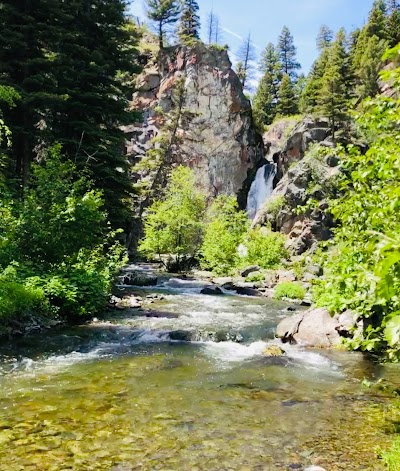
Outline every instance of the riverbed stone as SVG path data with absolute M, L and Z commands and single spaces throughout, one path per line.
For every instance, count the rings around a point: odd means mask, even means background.
M 130 272 L 123 275 L 121 280 L 122 284 L 132 286 L 137 286 L 142 287 L 149 286 L 153 286 L 157 285 L 158 278 L 155 275 L 149 274 Z
M 285 350 L 284 350 L 278 345 L 270 345 L 264 350 L 263 355 L 269 357 L 279 357 L 284 355 L 285 354 Z
M 305 470 L 303 471 L 327 471 L 326 469 L 319 466 L 312 466 L 305 468 Z
M 277 328 L 276 336 L 284 342 L 299 343 L 310 347 L 327 348 L 338 346 L 341 342 L 341 337 L 339 333 L 336 329 L 338 325 L 338 321 L 332 318 L 326 309 L 321 308 L 317 309 L 311 309 L 305 312 L 283 319 L 279 324 Z
M 280 270 L 276 272 L 278 277 L 279 283 L 286 282 L 292 282 L 296 281 L 296 276 L 293 270 Z
M 260 267 L 257 265 L 253 265 L 255 266 L 251 266 L 247 267 L 240 271 L 240 275 L 245 278 L 252 273 L 258 272 L 260 271 Z

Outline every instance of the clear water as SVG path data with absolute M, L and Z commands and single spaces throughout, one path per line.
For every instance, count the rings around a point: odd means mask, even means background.
M 151 305 L 152 309 L 177 314 L 175 318 L 153 318 L 134 311 L 119 313 L 104 321 L 24 339 L 0 346 L 0 470 L 243 470 L 279 470 L 302 469 L 316 462 L 328 470 L 381 470 L 376 448 L 387 446 L 390 439 L 382 411 L 390 404 L 391 398 L 363 388 L 362 380 L 388 376 L 395 381 L 399 369 L 377 366 L 358 354 L 305 350 L 285 345 L 286 356 L 274 359 L 263 356 L 264 349 L 273 342 L 273 329 L 281 317 L 287 314 L 285 305 L 266 300 L 232 296 L 213 297 L 200 295 L 201 284 L 172 280 L 153 290 L 167 297 Z M 170 332 L 187 331 L 196 339 L 190 342 L 170 341 Z M 226 341 L 215 342 L 215 331 Z

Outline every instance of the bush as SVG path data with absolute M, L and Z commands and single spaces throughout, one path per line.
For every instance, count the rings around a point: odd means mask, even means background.
M 304 299 L 306 292 L 304 288 L 300 284 L 292 282 L 284 282 L 277 285 L 275 289 L 274 298 L 280 300 L 284 298 L 297 299 Z
M 161 255 L 166 254 L 174 255 L 179 266 L 180 260 L 195 256 L 200 248 L 203 229 L 203 218 L 205 210 L 205 196 L 196 189 L 194 175 L 191 170 L 180 165 L 172 173 L 163 199 L 152 204 L 145 219 L 145 235 L 139 246 L 139 251 L 146 256 L 151 258 L 158 256 L 161 260 Z
M 23 284 L 17 277 L 17 266 L 11 265 L 0 273 L 0 323 L 4 324 L 13 319 L 22 320 L 26 318 L 30 315 L 48 315 L 51 311 L 50 306 L 47 300 L 43 289 Z
M 203 257 L 201 264 L 202 268 L 209 269 L 218 274 L 227 274 L 233 272 L 239 262 L 239 255 L 238 248 L 242 241 L 249 224 L 248 217 L 244 211 L 239 211 L 235 197 L 231 196 L 221 195 L 216 199 L 207 212 L 207 217 L 205 234 L 201 250 Z
M 60 153 L 60 148 L 56 146 L 44 154 L 42 165 L 33 165 L 31 184 L 23 200 L 14 201 L 4 198 L 0 205 L 0 271 L 0 312 L 0 322 L 5 323 L 14 319 L 25 319 L 29 314 L 38 317 L 45 315 L 56 315 L 72 320 L 79 316 L 88 317 L 94 315 L 105 307 L 114 277 L 126 260 L 124 247 L 115 240 L 119 231 L 110 232 L 101 194 L 91 188 L 91 183 L 82 177 L 75 181 L 76 170 L 73 164 L 63 162 Z
M 277 268 L 282 263 L 282 259 L 288 256 L 287 250 L 285 248 L 285 236 L 280 233 L 272 231 L 266 228 L 257 228 L 249 231 L 245 237 L 243 244 L 247 249 L 247 255 L 242 259 L 241 264 L 242 266 L 249 265 L 257 265 L 265 269 Z
M 260 282 L 264 280 L 265 278 L 265 277 L 264 273 L 260 272 L 253 272 L 249 274 L 246 278 L 246 281 L 251 282 Z

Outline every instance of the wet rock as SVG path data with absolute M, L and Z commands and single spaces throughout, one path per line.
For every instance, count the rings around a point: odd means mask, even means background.
M 280 346 L 276 345 L 270 345 L 264 350 L 263 355 L 269 357 L 279 357 L 284 355 L 285 354 L 285 350 L 283 350 Z
M 247 296 L 249 296 L 260 297 L 264 295 L 258 290 L 254 288 L 240 287 L 236 287 L 236 290 L 237 294 Z
M 179 315 L 175 313 L 170 312 L 154 311 L 146 311 L 144 315 L 149 318 L 159 318 L 174 319 L 179 317 Z
M 189 342 L 193 340 L 193 333 L 189 331 L 179 330 L 175 331 L 173 331 L 169 333 L 169 338 L 174 341 L 176 341 Z
M 319 308 L 321 309 L 313 309 L 295 315 L 282 320 L 279 324 L 277 328 L 276 336 L 282 339 L 283 342 L 300 343 L 311 347 L 328 348 L 339 345 L 341 341 L 341 337 L 336 328 L 338 325 L 338 321 L 331 317 L 328 310 Z
M 234 281 L 232 277 L 216 277 L 218 278 L 213 278 L 212 281 L 214 284 L 222 286 L 225 285 L 233 284 Z
M 206 287 L 202 289 L 200 293 L 206 295 L 222 295 L 223 293 L 223 291 L 218 287 Z
M 157 285 L 158 280 L 157 276 L 151 274 L 137 273 L 131 272 L 130 274 L 129 272 L 121 277 L 121 283 L 125 285 L 142 287 L 149 286 L 153 286 Z
M 250 266 L 240 271 L 240 275 L 245 278 L 252 273 L 258 272 L 260 271 L 260 267 L 256 265 L 252 266 Z

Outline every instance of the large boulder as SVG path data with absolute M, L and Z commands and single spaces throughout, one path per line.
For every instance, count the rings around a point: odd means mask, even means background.
M 279 324 L 277 328 L 276 336 L 286 342 L 298 343 L 306 346 L 322 348 L 328 348 L 338 346 L 341 342 L 341 336 L 337 329 L 339 325 L 338 320 L 333 318 L 326 309 L 321 308 L 319 309 L 311 309 L 305 312 L 283 319 Z

